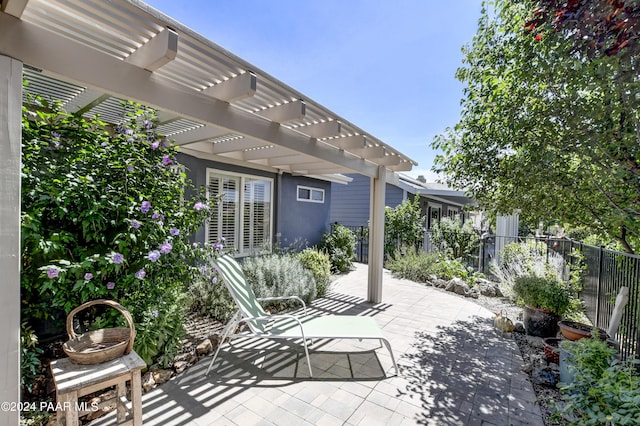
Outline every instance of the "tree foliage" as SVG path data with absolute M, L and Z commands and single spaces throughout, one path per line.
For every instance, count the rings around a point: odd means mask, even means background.
M 384 251 L 387 258 L 393 256 L 397 248 L 404 246 L 414 247 L 420 243 L 424 237 L 424 228 L 425 218 L 422 214 L 420 204 L 420 197 L 416 197 L 412 200 L 406 200 L 394 208 L 388 207 L 385 208 L 385 236 Z
M 595 232 L 620 241 L 628 252 L 633 252 L 640 247 L 640 106 L 637 56 L 621 55 L 588 56 L 575 48 L 575 40 L 550 25 L 538 28 L 535 36 L 530 35 L 532 14 L 539 6 L 539 2 L 531 0 L 485 2 L 477 33 L 470 45 L 463 48 L 464 63 L 455 76 L 466 85 L 459 124 L 435 139 L 431 146 L 444 152 L 436 158 L 434 169 L 443 174 L 450 185 L 464 189 L 486 209 L 508 214 L 519 208 L 524 220 L 553 219 L 576 226 L 584 226 Z

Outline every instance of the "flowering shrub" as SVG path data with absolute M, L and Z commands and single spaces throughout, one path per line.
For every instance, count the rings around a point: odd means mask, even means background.
M 194 188 L 175 158 L 176 148 L 168 147 L 156 133 L 154 112 L 130 103 L 125 106 L 126 116 L 122 124 L 113 128 L 103 122 L 65 113 L 58 105 L 38 98 L 31 101 L 37 108 L 23 109 L 22 224 L 22 265 L 21 278 L 24 319 L 35 328 L 39 321 L 64 315 L 77 306 L 89 300 L 104 298 L 116 300 L 132 313 L 137 330 L 135 348 L 148 364 L 168 364 L 180 343 L 185 312 L 183 297 L 185 285 L 195 278 L 213 280 L 216 272 L 203 267 L 215 249 L 191 243 L 189 239 L 208 217 L 210 211 L 205 193 Z M 94 320 L 104 327 L 118 318 L 113 316 Z

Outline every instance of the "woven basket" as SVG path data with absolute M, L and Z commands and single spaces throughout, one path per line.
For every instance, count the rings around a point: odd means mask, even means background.
M 67 317 L 66 324 L 67 332 L 69 336 L 69 340 L 63 344 L 63 350 L 73 361 L 79 364 L 96 364 L 116 358 L 129 353 L 132 349 L 135 337 L 135 327 L 130 313 L 119 304 L 111 300 L 101 299 L 90 301 L 85 303 L 71 311 Z M 101 329 L 90 331 L 80 335 L 76 335 L 73 329 L 73 318 L 79 312 L 90 307 L 99 304 L 107 305 L 117 310 L 123 315 L 130 328 L 119 328 Z

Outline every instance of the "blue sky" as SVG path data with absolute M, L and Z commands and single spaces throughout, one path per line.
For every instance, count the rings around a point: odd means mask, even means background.
M 436 153 L 429 147 L 433 137 L 458 122 L 463 86 L 453 77 L 462 60 L 461 47 L 470 42 L 476 31 L 482 0 L 440 1 L 412 0 L 257 0 L 227 1 L 205 0 L 145 0 L 148 4 L 175 19 L 290 86 L 412 158 L 420 164 L 408 174 L 415 176 L 422 174 L 432 181 L 434 176 L 430 171 Z

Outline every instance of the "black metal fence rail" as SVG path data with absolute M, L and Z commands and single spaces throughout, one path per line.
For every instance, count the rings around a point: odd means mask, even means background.
M 636 357 L 640 356 L 640 256 L 607 249 L 603 247 L 587 245 L 581 242 L 565 238 L 543 237 L 534 238 L 519 238 L 519 242 L 533 241 L 537 244 L 546 247 L 547 260 L 552 251 L 562 256 L 570 268 L 577 262 L 579 257 L 583 258 L 585 269 L 583 279 L 583 289 L 579 297 L 584 301 L 585 313 L 591 322 L 596 326 L 608 330 L 610 320 L 615 304 L 616 297 L 622 287 L 629 287 L 629 300 L 624 310 L 618 331 L 614 337 L 620 344 L 620 351 L 623 358 Z M 495 246 L 495 240 L 503 237 L 493 237 L 493 241 L 482 240 L 481 245 L 489 244 Z M 487 246 L 486 252 L 491 252 L 491 247 Z
M 561 254 L 570 268 L 580 256 L 575 256 L 575 250 L 581 254 L 585 265 L 583 288 L 580 296 L 584 303 L 586 315 L 595 326 L 608 329 L 617 294 L 623 286 L 629 288 L 629 300 L 625 308 L 618 331 L 614 337 L 620 344 L 620 351 L 623 358 L 636 357 L 640 356 L 640 256 L 611 250 L 601 247 L 586 245 L 581 242 L 565 238 L 543 237 L 509 237 L 490 235 L 481 239 L 478 247 L 467 260 L 467 264 L 487 274 L 491 262 L 497 255 L 496 250 L 512 242 L 524 243 L 530 241 L 546 250 L 547 261 L 552 252 Z M 368 226 L 347 226 L 356 236 L 356 262 L 368 263 Z M 430 235 L 426 233 L 423 247 L 426 252 L 438 250 L 430 240 Z

